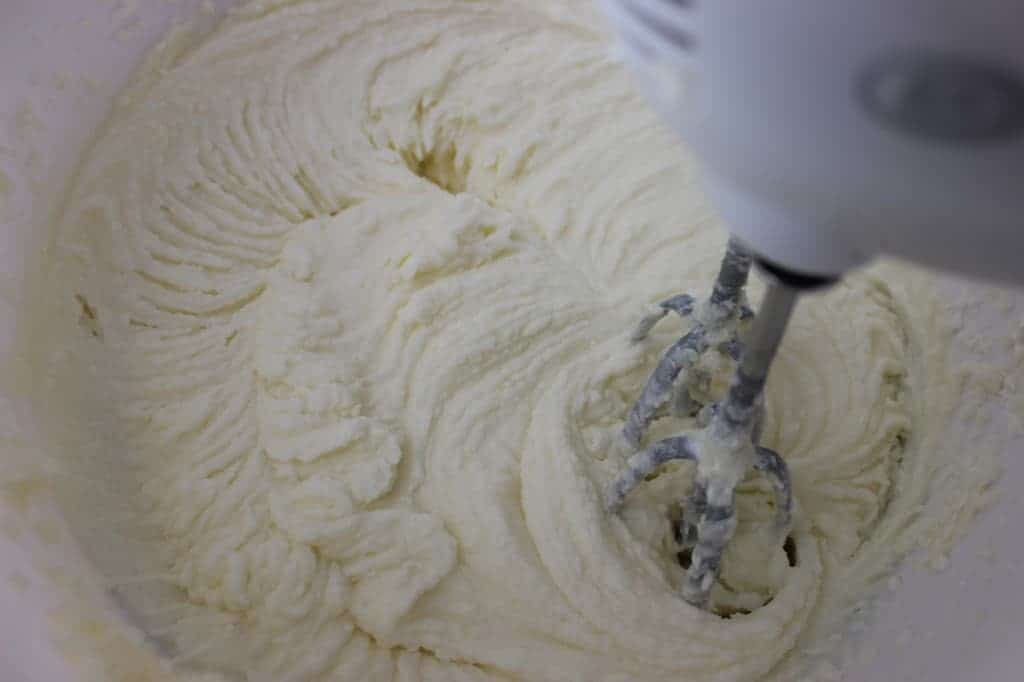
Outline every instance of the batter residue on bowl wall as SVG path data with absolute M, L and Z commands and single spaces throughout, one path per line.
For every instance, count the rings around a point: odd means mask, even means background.
M 632 400 L 663 347 L 680 332 L 669 324 L 647 345 L 629 346 L 628 335 L 648 304 L 682 291 L 707 292 L 726 238 L 697 188 L 694 166 L 672 134 L 658 124 L 615 63 L 590 2 L 525 0 L 261 0 L 244 6 L 199 45 L 159 51 L 122 99 L 80 169 L 57 229 L 46 279 L 52 306 L 41 318 L 35 364 L 68 474 L 59 490 L 75 529 L 127 613 L 165 654 L 183 663 L 270 680 L 750 680 L 793 677 L 892 563 L 932 529 L 959 529 L 974 509 L 965 500 L 924 521 L 918 513 L 939 469 L 954 477 L 967 466 L 947 431 L 961 386 L 948 377 L 946 330 L 927 277 L 892 266 L 874 268 L 803 304 L 772 375 L 764 442 L 787 456 L 795 484 L 797 519 L 790 556 L 765 532 L 773 517 L 770 490 L 754 477 L 741 488 L 738 530 L 709 614 L 683 603 L 667 515 L 689 487 L 689 468 L 672 469 L 638 489 L 619 518 L 601 510 L 601 490 L 623 465 L 614 441 Z M 993 459 L 981 443 L 971 467 L 990 473 Z

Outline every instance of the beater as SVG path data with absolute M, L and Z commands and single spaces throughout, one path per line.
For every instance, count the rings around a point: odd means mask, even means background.
M 862 0 L 854 4 L 796 0 L 755 3 L 738 0 L 601 0 L 619 40 L 618 50 L 645 96 L 702 160 L 706 190 L 733 233 L 711 296 L 703 305 L 687 294 L 669 299 L 641 322 L 632 339 L 638 343 L 670 312 L 692 320 L 689 331 L 666 351 L 627 418 L 621 437 L 634 454 L 606 492 L 605 507 L 618 512 L 630 492 L 667 461 L 686 460 L 696 463 L 694 482 L 675 535 L 681 550 L 691 556 L 681 596 L 693 606 L 707 609 L 723 553 L 736 528 L 735 487 L 752 468 L 773 484 L 780 543 L 790 526 L 794 499 L 784 458 L 759 444 L 765 382 L 800 292 L 824 287 L 879 254 L 890 254 L 936 268 L 1004 283 L 1024 284 L 1020 255 L 1024 247 L 1024 194 L 1017 185 L 1024 174 L 1024 46 L 1018 31 L 1024 7 L 1012 0 Z M 724 353 L 739 362 L 728 391 L 720 401 L 702 405 L 691 388 L 700 380 L 697 363 L 704 353 Z M 696 417 L 697 430 L 647 444 L 650 423 L 666 415 Z M 753 263 L 766 275 L 766 293 L 756 316 L 747 305 L 744 290 Z

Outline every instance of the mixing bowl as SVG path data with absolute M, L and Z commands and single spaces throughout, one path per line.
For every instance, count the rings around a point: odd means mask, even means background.
M 112 99 L 145 53 L 176 22 L 188 19 L 200 27 L 211 25 L 231 0 L 4 0 L 0 5 L 0 150 L 0 348 L 6 368 L 19 361 L 12 353 L 17 335 L 23 272 L 45 241 L 47 226 L 78 158 L 101 123 Z M 931 560 L 932 571 L 921 565 L 926 562 L 913 558 L 889 581 L 877 612 L 863 623 L 853 623 L 849 637 L 863 639 L 854 654 L 821 671 L 823 679 L 952 682 L 969 679 L 1019 680 L 1024 666 L 1024 545 L 1017 529 L 1024 521 L 1024 504 L 1018 492 L 1024 484 L 1023 440 L 1017 437 L 1005 457 L 1005 472 L 990 510 L 981 517 L 948 559 Z M 0 667 L 3 682 L 51 682 L 88 678 L 90 654 L 102 646 L 145 670 L 157 656 L 141 649 L 127 622 L 123 632 L 107 633 L 104 618 L 116 623 L 123 618 L 105 599 L 101 582 L 90 580 L 89 569 L 38 473 L 42 461 L 31 415 L 16 385 L 4 382 L 0 400 Z M 991 304 L 970 309 L 964 323 L 961 344 L 983 335 L 999 340 L 1018 334 L 1024 300 L 1014 293 L 994 294 Z M 1005 394 L 988 408 L 994 429 L 1018 418 L 1003 407 L 1022 407 L 1021 402 Z M 1012 352 L 1012 344 L 993 343 L 990 352 L 996 355 Z M 942 289 L 956 297 L 963 285 L 944 280 Z

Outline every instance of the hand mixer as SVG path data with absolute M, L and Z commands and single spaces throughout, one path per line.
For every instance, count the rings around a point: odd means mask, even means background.
M 707 191 L 733 232 L 710 298 L 700 305 L 686 294 L 668 300 L 642 322 L 632 339 L 640 342 L 660 319 L 671 313 L 694 318 L 688 332 L 665 353 L 627 418 L 622 437 L 635 454 L 606 492 L 606 507 L 616 512 L 636 486 L 668 460 L 695 461 L 694 484 L 676 529 L 676 540 L 690 560 L 681 596 L 690 604 L 707 609 L 723 551 L 736 529 L 735 488 L 751 467 L 769 478 L 775 492 L 779 541 L 789 530 L 793 496 L 784 458 L 758 444 L 766 378 L 800 292 L 827 285 L 878 254 L 888 254 L 952 272 L 1008 283 L 1024 283 L 1024 54 L 1024 3 L 1010 0 L 861 0 L 852 3 L 811 0 L 603 0 L 623 57 L 649 101 L 702 159 Z M 726 396 L 718 403 L 702 405 L 691 390 L 702 354 L 725 353 L 739 362 Z M 667 414 L 696 417 L 699 430 L 648 444 L 646 436 L 651 422 Z M 743 291 L 754 262 L 766 274 L 767 290 L 756 317 L 747 305 Z M 751 325 L 741 343 L 739 328 Z

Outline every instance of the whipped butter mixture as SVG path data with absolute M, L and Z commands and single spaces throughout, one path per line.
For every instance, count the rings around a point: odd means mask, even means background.
M 631 403 L 663 349 L 685 329 L 667 321 L 646 344 L 630 345 L 628 336 L 651 304 L 680 292 L 708 294 L 727 235 L 703 200 L 687 151 L 648 109 L 609 54 L 607 36 L 588 0 L 261 0 L 245 5 L 196 46 L 173 40 L 151 58 L 84 159 L 58 226 L 45 276 L 56 304 L 38 343 L 67 472 L 62 493 L 72 521 L 127 617 L 149 632 L 152 645 L 181 665 L 257 680 L 669 680 L 695 682 L 793 677 L 897 556 L 911 548 L 915 518 L 935 472 L 961 456 L 939 436 L 953 388 L 943 380 L 946 352 L 925 277 L 892 266 L 855 275 L 828 293 L 803 301 L 770 380 L 764 443 L 786 456 L 794 480 L 796 523 L 786 550 L 769 531 L 774 515 L 768 484 L 754 475 L 740 487 L 739 526 L 709 613 L 696 610 L 677 596 L 683 576 L 668 521 L 690 486 L 690 465 L 672 467 L 634 492 L 618 517 L 602 511 L 602 491 L 624 466 L 618 435 Z M 656 437 L 689 426 L 662 420 Z M 959 506 L 933 524 L 952 526 Z

